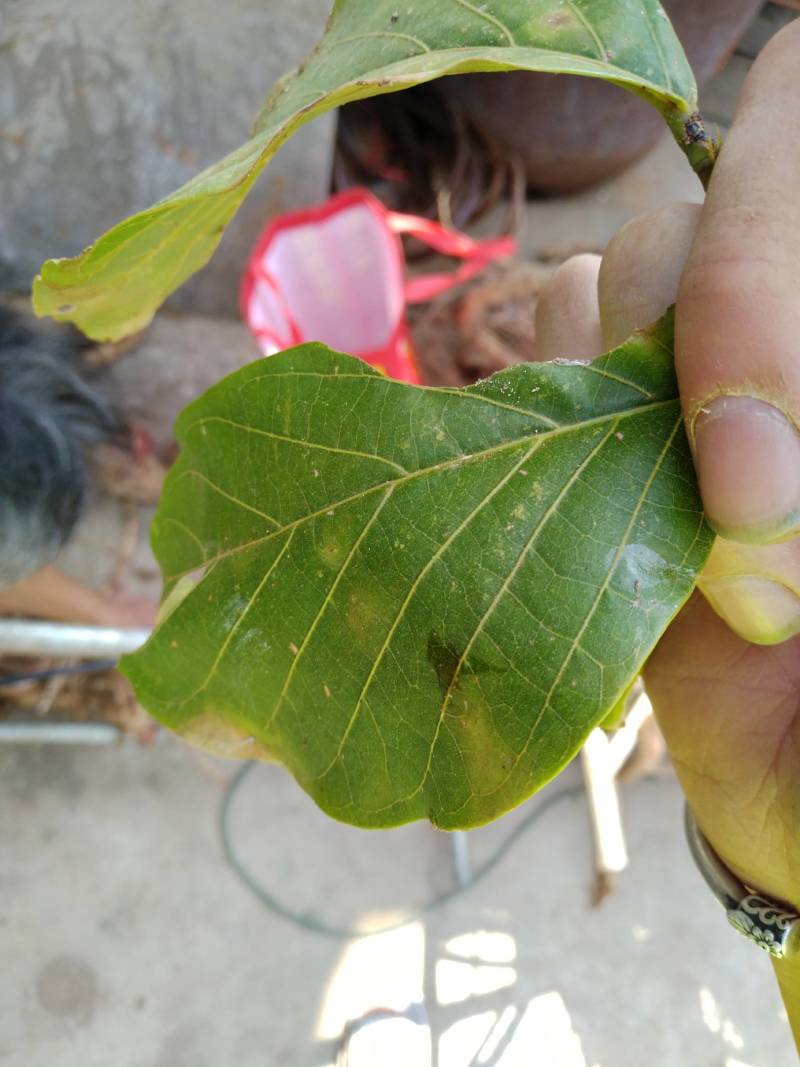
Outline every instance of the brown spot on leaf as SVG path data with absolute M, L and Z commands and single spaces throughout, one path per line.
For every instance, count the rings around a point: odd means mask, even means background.
M 454 676 L 462 655 L 450 644 L 445 641 L 433 631 L 429 636 L 427 645 L 426 654 L 429 663 L 436 674 L 443 697 L 449 690 L 452 684 Z

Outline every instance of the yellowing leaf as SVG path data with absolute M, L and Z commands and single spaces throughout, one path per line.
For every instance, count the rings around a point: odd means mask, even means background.
M 227 225 L 269 159 L 298 127 L 322 112 L 357 99 L 405 88 L 446 75 L 478 71 L 526 70 L 594 76 L 618 84 L 646 98 L 661 111 L 689 154 L 683 123 L 696 107 L 696 84 L 681 47 L 658 0 L 415 0 L 337 0 L 323 39 L 299 71 L 282 80 L 270 94 L 249 141 L 158 204 L 116 225 L 76 258 L 46 261 L 34 283 L 33 300 L 36 313 L 73 322 L 93 339 L 114 340 L 145 327 L 163 300 L 210 259 Z M 269 42 L 254 42 L 255 54 Z

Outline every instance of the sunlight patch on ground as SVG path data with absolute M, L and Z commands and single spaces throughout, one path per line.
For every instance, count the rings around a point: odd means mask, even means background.
M 347 1049 L 346 1067 L 431 1067 L 430 1033 L 427 1027 L 421 1026 L 408 1018 L 382 1018 L 360 1027 L 351 1035 Z M 441 1067 L 450 1067 L 449 1062 L 440 1060 Z M 460 1067 L 468 1067 L 470 1061 L 466 1061 Z
M 445 949 L 449 955 L 465 958 L 478 959 L 487 964 L 510 964 L 516 959 L 516 944 L 512 935 L 501 931 L 480 930 L 455 936 L 446 942 Z
M 367 936 L 346 946 L 331 978 L 317 1021 L 316 1036 L 321 1041 L 341 1041 L 338 1056 L 345 1050 L 347 1067 L 430 1067 L 433 1040 L 437 1040 L 437 1067 L 530 1067 L 533 1060 L 551 1067 L 601 1067 L 587 1061 L 562 995 L 554 989 L 517 1004 L 497 1000 L 496 994 L 515 985 L 517 948 L 514 938 L 505 931 L 473 930 L 449 938 L 427 963 L 435 975 L 435 993 L 438 1006 L 465 1005 L 462 1009 L 448 1007 L 449 1025 L 434 1038 L 427 1023 L 423 1006 L 426 964 L 426 937 L 423 923 L 415 922 L 389 932 Z M 709 993 L 702 1003 L 706 1014 L 722 1034 L 724 1024 Z M 733 1061 L 725 1067 L 738 1067 Z
M 735 1050 L 740 1051 L 744 1046 L 744 1040 L 732 1020 L 723 1017 L 721 1010 L 712 992 L 706 987 L 701 987 L 699 994 L 701 1012 L 704 1023 L 711 1033 L 719 1034 L 724 1042 Z
M 480 997 L 514 985 L 517 977 L 515 969 L 511 967 L 468 963 L 449 959 L 443 959 L 436 962 L 436 992 L 438 1003 L 445 1005 L 458 1003 L 474 997 Z
M 538 1060 L 550 1067 L 588 1067 L 582 1048 L 580 1039 L 573 1029 L 571 1018 L 561 994 L 556 991 L 551 991 L 530 1000 L 509 1041 L 496 1060 L 496 1067 L 531 1067 L 531 1063 Z
M 491 1035 L 498 1018 L 497 1012 L 489 1011 L 475 1014 L 456 1021 L 441 1034 L 438 1044 L 438 1063 L 443 1067 L 475 1067 L 486 1062 L 481 1056 L 484 1046 Z
M 423 1000 L 425 948 L 425 931 L 422 922 L 413 922 L 394 930 L 362 938 L 347 945 L 331 977 L 321 1007 L 316 1027 L 317 1039 L 330 1040 L 339 1036 L 349 1021 L 359 1019 L 378 1008 L 401 1012 Z

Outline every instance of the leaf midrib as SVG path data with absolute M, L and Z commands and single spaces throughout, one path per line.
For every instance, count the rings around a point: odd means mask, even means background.
M 504 779 L 486 795 L 498 792 L 508 781 L 528 751 L 544 715 L 551 706 L 552 699 L 575 652 L 581 648 L 581 641 L 591 621 L 596 613 L 603 596 L 610 586 L 639 515 L 665 459 L 673 445 L 680 423 L 679 419 L 666 441 L 642 489 L 623 535 L 620 539 L 606 574 L 580 627 L 571 642 L 569 651 L 565 656 L 544 700 L 538 714 L 532 723 L 523 747 L 513 760 Z
M 498 591 L 474 630 L 458 662 L 440 706 L 437 724 L 429 748 L 428 758 L 422 778 L 413 791 L 398 801 L 406 802 L 421 792 L 428 778 L 444 717 L 459 675 L 477 638 L 527 556 L 567 494 L 608 440 L 619 424 L 619 417 L 615 417 L 606 432 L 583 459 L 542 515 L 538 519 L 517 560 L 500 584 Z M 535 445 L 498 482 L 496 486 L 471 510 L 432 555 L 408 590 L 363 685 L 350 719 L 340 741 L 336 752 L 325 770 L 310 781 L 317 781 L 325 777 L 341 758 L 362 706 L 366 704 L 367 695 L 380 665 L 409 606 L 423 580 L 448 548 L 471 524 L 475 518 L 493 498 L 533 456 L 538 449 Z
M 460 466 L 466 466 L 530 444 L 534 440 L 538 440 L 540 446 L 547 441 L 572 432 L 577 432 L 608 421 L 620 420 L 676 404 L 677 398 L 673 397 L 667 400 L 659 401 L 618 412 L 611 412 L 578 422 L 562 425 L 555 429 L 528 434 L 478 452 L 454 457 L 395 478 L 390 478 L 336 501 L 329 502 L 312 512 L 307 513 L 264 535 L 228 549 L 167 577 L 166 582 L 173 582 L 197 570 L 199 565 L 210 568 L 222 560 L 254 547 L 338 508 L 365 498 L 390 486 L 395 487 L 429 475 Z M 202 584 L 208 572 L 198 580 L 196 589 Z M 176 470 L 175 479 L 185 472 Z M 186 430 L 187 435 L 192 429 L 190 425 Z
M 476 794 L 473 789 L 469 799 L 493 796 L 506 786 L 529 749 L 537 730 L 568 665 L 577 649 L 581 647 L 580 642 L 616 572 L 622 553 L 627 545 L 632 530 L 666 457 L 673 445 L 681 422 L 679 418 L 655 461 L 632 512 L 624 534 L 619 543 L 610 566 L 577 632 L 535 719 L 531 725 L 524 746 L 513 761 L 504 778 L 490 790 Z M 477 638 L 483 632 L 486 621 L 507 591 L 511 581 L 526 559 L 531 548 L 547 525 L 558 505 L 590 462 L 607 443 L 614 430 L 613 422 L 608 433 L 595 446 L 573 474 L 537 524 L 508 574 L 503 580 L 489 607 L 478 623 L 459 662 L 440 706 L 436 729 L 430 744 L 425 770 L 417 786 L 409 793 L 386 806 L 368 811 L 372 816 L 401 804 L 405 804 L 421 794 L 430 776 L 433 758 L 455 680 Z M 323 779 L 340 759 L 354 721 L 376 669 L 373 665 L 350 721 L 334 756 L 322 774 L 308 780 L 308 784 Z M 452 539 L 484 504 L 480 504 L 447 541 Z M 407 596 L 398 618 L 402 617 L 409 598 Z M 384 645 L 390 640 L 396 626 L 393 626 Z M 439 814 L 453 815 L 461 808 Z M 618 416 L 612 421 L 618 423 L 622 416 Z M 500 484 L 509 480 L 507 475 Z M 527 460 L 527 456 L 514 470 Z

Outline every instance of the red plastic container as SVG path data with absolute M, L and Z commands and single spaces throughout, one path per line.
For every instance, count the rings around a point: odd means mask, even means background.
M 479 241 L 423 218 L 390 211 L 366 190 L 352 189 L 331 198 L 319 206 L 281 215 L 265 228 L 250 257 L 241 284 L 242 315 L 266 356 L 304 341 L 320 341 L 335 349 L 360 357 L 389 376 L 417 384 L 420 380 L 405 315 L 406 303 L 425 301 L 476 275 L 491 261 L 514 253 L 517 245 L 511 236 Z M 456 271 L 407 278 L 400 234 L 410 234 L 440 252 L 464 260 Z

